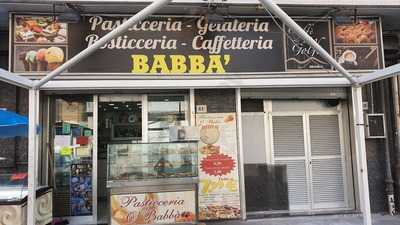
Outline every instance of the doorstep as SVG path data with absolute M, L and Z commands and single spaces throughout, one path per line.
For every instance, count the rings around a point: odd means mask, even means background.
M 314 216 L 321 215 L 319 216 L 328 215 L 352 215 L 350 214 L 357 215 L 361 215 L 361 212 L 354 210 L 347 210 L 339 209 L 341 210 L 320 211 L 299 212 L 281 211 L 270 211 L 252 212 L 248 212 L 247 215 L 247 219 L 254 219 L 271 218 L 286 217 L 307 216 Z

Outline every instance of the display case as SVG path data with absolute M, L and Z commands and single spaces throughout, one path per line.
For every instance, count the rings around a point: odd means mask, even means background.
M 0 174 L 0 224 L 25 225 L 27 224 L 26 216 L 27 214 L 27 203 L 28 189 L 27 184 L 28 174 L 25 172 L 17 172 L 19 173 L 7 174 Z M 52 211 L 52 188 L 44 186 L 39 186 L 36 191 L 36 225 L 46 225 L 51 223 L 53 218 Z
M 124 183 L 128 182 L 134 184 L 134 183 L 153 182 L 161 181 L 166 182 L 170 179 L 195 179 L 198 175 L 198 157 L 197 153 L 198 149 L 197 145 L 197 141 L 190 141 L 186 142 L 162 143 L 121 144 L 108 144 L 108 157 L 107 186 L 112 187 L 122 182 Z

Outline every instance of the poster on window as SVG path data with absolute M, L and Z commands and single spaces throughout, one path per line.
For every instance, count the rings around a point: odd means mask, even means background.
M 192 223 L 196 223 L 196 218 L 195 191 L 183 191 L 179 192 L 168 192 L 152 193 L 130 194 L 117 194 L 111 196 L 111 225 L 163 224 Z
M 92 165 L 88 164 L 72 164 L 71 167 L 70 202 L 71 200 L 71 215 L 75 216 L 90 215 L 92 214 Z
M 240 203 L 239 182 L 237 152 L 237 145 L 236 122 L 235 113 L 209 113 L 205 114 L 196 114 L 196 123 L 200 130 L 199 155 L 199 183 L 199 220 L 233 219 L 240 218 Z

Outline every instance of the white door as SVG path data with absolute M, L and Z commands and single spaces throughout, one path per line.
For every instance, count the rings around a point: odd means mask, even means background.
M 314 209 L 339 208 L 345 207 L 346 198 L 345 191 L 343 153 L 343 147 L 340 129 L 339 114 L 324 113 L 314 114 L 301 112 L 297 113 L 288 113 L 268 114 L 271 130 L 271 144 L 273 164 L 283 164 L 287 166 L 287 171 L 289 199 L 289 207 L 291 211 L 306 211 Z
M 313 208 L 317 209 L 328 208 L 341 208 L 345 207 L 346 198 L 345 193 L 344 165 L 343 148 L 341 140 L 341 136 L 339 118 L 339 114 L 334 115 L 309 115 L 307 116 L 309 128 L 309 138 L 311 177 L 311 183 Z

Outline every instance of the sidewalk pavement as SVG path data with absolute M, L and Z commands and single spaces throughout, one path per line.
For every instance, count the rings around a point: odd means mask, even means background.
M 254 219 L 250 219 L 246 221 L 235 221 L 213 222 L 208 222 L 204 224 L 209 225 L 363 225 L 362 215 L 358 214 L 347 214 L 345 215 L 332 215 L 310 216 L 302 216 L 286 217 L 272 218 Z M 373 225 L 400 225 L 400 216 L 393 216 L 377 214 L 373 214 Z

